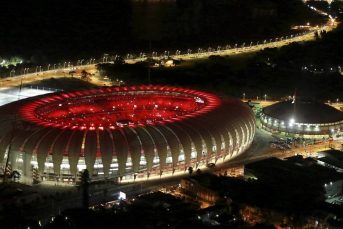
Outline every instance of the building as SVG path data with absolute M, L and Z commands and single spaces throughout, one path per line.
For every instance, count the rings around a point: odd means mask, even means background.
M 205 165 L 209 162 L 214 162 L 228 160 L 245 151 L 251 145 L 255 132 L 256 123 L 252 110 L 245 104 L 237 99 L 225 97 L 218 97 L 212 94 L 184 88 L 152 86 L 134 86 L 130 87 L 111 87 L 86 91 L 62 92 L 25 99 L 0 107 L 0 164 L 4 167 L 8 152 L 11 147 L 9 159 L 12 169 L 20 172 L 24 176 L 32 177 L 32 171 L 36 169 L 43 180 L 61 181 L 68 181 L 72 182 L 77 180 L 77 174 L 84 169 L 88 169 L 93 180 L 106 178 L 135 179 L 155 175 L 160 176 L 177 171 L 184 171 L 190 166 L 196 167 Z M 15 128 L 11 125 L 15 121 Z
M 338 150 L 334 150 L 333 149 L 329 150 L 318 152 L 318 156 L 317 161 L 318 159 L 318 164 L 320 164 L 324 166 L 329 168 L 333 168 L 340 172 L 343 172 L 343 152 Z
M 297 101 L 295 105 L 292 101 L 283 101 L 264 108 L 261 117 L 261 123 L 264 128 L 272 132 L 279 132 L 303 135 L 332 135 L 339 134 L 341 129 L 343 126 L 343 113 L 340 111 L 326 104 L 318 102 L 305 102 Z
M 314 159 L 309 158 L 303 159 L 303 156 L 297 155 L 282 160 L 275 158 L 266 159 L 264 160 L 247 164 L 244 168 L 244 174 L 246 178 L 262 179 L 267 180 L 280 180 L 285 179 L 286 176 L 289 181 L 294 181 L 294 183 L 301 183 L 303 187 L 315 185 L 324 187 L 325 193 L 325 197 L 328 198 L 342 194 L 342 187 L 343 175 L 329 168 L 326 168 L 316 163 Z
M 198 182 L 197 180 L 190 178 L 185 178 L 181 180 L 181 187 L 182 189 L 186 194 L 189 193 L 196 196 L 196 197 L 213 204 L 214 203 L 219 200 L 220 197 L 217 191 L 212 189 L 209 187 L 203 184 L 203 182 Z

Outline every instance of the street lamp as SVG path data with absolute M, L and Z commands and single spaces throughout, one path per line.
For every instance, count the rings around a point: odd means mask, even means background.
M 243 100 L 245 100 L 245 93 L 243 93 Z
M 55 65 L 54 63 L 53 69 L 55 70 L 56 63 Z
M 36 70 L 36 74 L 38 71 L 39 65 L 38 67 L 37 65 Z
M 259 98 L 257 95 L 257 100 L 258 102 L 258 98 Z
M 81 65 L 82 67 L 82 63 L 84 60 L 83 58 L 81 61 Z
M 48 72 L 50 69 L 50 63 L 48 66 Z
M 250 45 L 251 48 L 253 42 L 251 42 Z
M 64 67 L 65 69 L 66 62 L 64 62 Z
M 40 67 L 39 65 L 40 71 L 41 73 L 42 70 L 41 65 Z
M 337 97 L 337 104 L 338 106 L 339 99 Z
M 265 93 L 265 101 L 266 103 L 266 99 L 267 95 Z

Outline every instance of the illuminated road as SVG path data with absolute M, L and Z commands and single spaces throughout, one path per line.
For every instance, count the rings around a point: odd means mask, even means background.
M 180 59 L 184 60 L 205 59 L 212 55 L 218 55 L 222 56 L 231 55 L 235 55 L 259 51 L 268 48 L 280 47 L 293 42 L 301 42 L 313 40 L 315 39 L 314 34 L 315 30 L 313 30 L 308 32 L 300 34 L 300 33 L 288 36 L 260 41 L 255 44 L 252 42 L 249 44 L 244 44 L 240 45 L 236 44 L 232 47 L 224 47 L 218 46 L 217 48 L 199 49 L 195 51 L 188 49 L 186 53 L 181 55 L 181 51 L 177 50 L 174 55 L 169 55 L 169 51 L 166 51 L 163 56 L 158 57 L 156 52 L 152 52 L 151 56 L 153 59 L 158 60 L 164 58 Z M 0 88 L 3 87 L 15 86 L 20 85 L 21 79 L 23 76 L 23 83 L 27 83 L 52 77 L 56 78 L 61 77 L 68 76 L 71 69 L 65 68 L 63 69 L 45 71 L 5 78 L 0 81 Z M 317 31 L 324 30 L 328 32 L 337 27 L 337 24 L 331 16 L 321 11 L 311 7 L 315 11 L 319 14 L 325 15 L 329 17 L 327 24 L 317 29 Z M 95 66 L 97 64 L 87 65 L 77 66 L 74 75 L 80 75 L 82 70 L 86 70 L 87 72 L 92 73 L 96 71 Z M 143 61 L 147 61 L 146 57 L 142 58 L 143 54 L 142 52 L 139 58 L 132 59 L 128 58 L 124 61 L 129 64 L 134 64 Z M 95 78 L 97 77 L 92 77 L 92 83 L 99 86 L 109 85 L 109 82 L 100 81 Z M 129 58 L 130 54 L 128 54 Z
M 23 84 L 27 84 L 36 81 L 46 79 L 53 77 L 55 78 L 66 77 L 72 77 L 69 74 L 70 71 L 75 71 L 73 78 L 80 78 L 81 72 L 84 70 L 88 72 L 89 73 L 95 73 L 96 70 L 95 65 L 85 65 L 81 67 L 75 67 L 78 69 L 74 69 L 68 68 L 55 70 L 45 71 L 34 73 L 23 75 L 17 75 L 19 76 L 5 78 L 0 80 L 0 88 L 7 87 L 17 86 L 20 85 L 22 79 Z M 91 83 L 98 86 L 105 86 L 103 85 L 109 86 L 109 82 L 101 80 L 96 77 L 91 76 L 90 79 L 91 79 Z

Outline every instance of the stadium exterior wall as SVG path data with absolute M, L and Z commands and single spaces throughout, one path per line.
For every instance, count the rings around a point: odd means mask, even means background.
M 212 162 L 228 160 L 245 151 L 251 144 L 254 138 L 256 123 L 253 111 L 245 104 L 237 99 L 225 97 L 221 98 L 211 95 L 210 99 L 215 98 L 217 105 L 210 108 L 206 107 L 202 110 L 179 117 L 144 125 L 137 125 L 118 128 L 101 127 L 88 129 L 57 127 L 50 125 L 45 126 L 30 122 L 19 116 L 14 129 L 12 125 L 17 111 L 17 107 L 24 107 L 33 100 L 23 100 L 0 107 L 0 164 L 4 167 L 10 143 L 11 145 L 10 163 L 13 170 L 18 170 L 25 176 L 32 177 L 32 168 L 37 168 L 42 179 L 56 180 L 75 181 L 79 172 L 87 168 L 92 175 L 94 180 L 108 178 L 132 179 L 138 177 L 148 177 L 152 175 L 162 175 L 179 171 L 185 171 L 190 165 L 194 168 Z M 174 89 L 193 94 L 206 99 L 208 94 L 178 88 Z M 163 93 L 167 88 L 140 88 L 141 91 L 148 90 Z M 45 96 L 41 96 L 35 99 L 40 101 L 44 99 L 49 103 Z M 138 89 L 126 88 L 125 94 Z M 62 97 L 62 93 L 55 93 L 55 98 Z M 103 89 L 94 93 L 105 93 Z

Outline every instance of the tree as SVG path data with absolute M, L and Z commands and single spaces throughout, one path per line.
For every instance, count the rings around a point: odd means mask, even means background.
M 192 175 L 193 171 L 193 167 L 189 167 L 188 169 L 189 173 L 189 175 Z
M 198 175 L 199 175 L 203 172 L 199 169 L 198 168 L 196 172 L 197 174 Z
M 69 75 L 71 75 L 72 78 L 73 76 L 73 75 L 77 72 L 73 71 L 71 71 L 70 70 Z
M 89 205 L 89 173 L 87 169 L 86 169 L 82 172 L 81 179 L 82 197 L 83 208 L 88 209 Z
M 91 75 L 91 74 L 84 70 L 82 70 L 81 75 L 81 79 L 83 80 L 87 80 L 88 82 L 89 77 L 87 77 Z
M 316 40 L 320 39 L 319 38 L 319 36 L 318 31 L 315 31 L 314 35 Z

